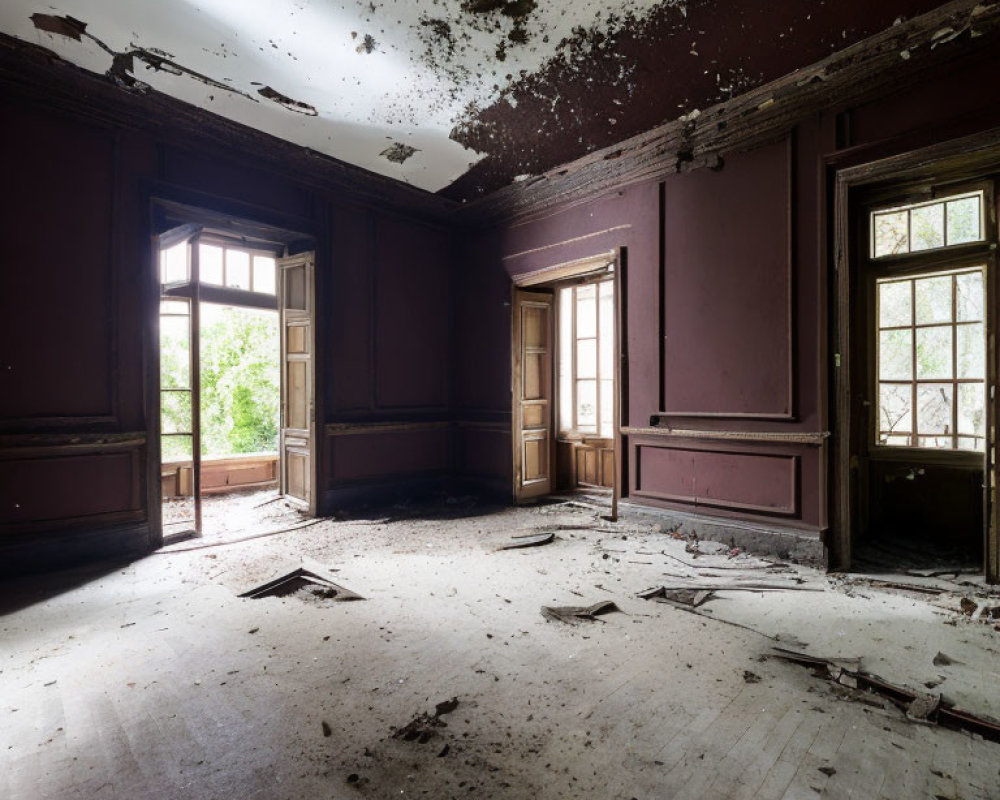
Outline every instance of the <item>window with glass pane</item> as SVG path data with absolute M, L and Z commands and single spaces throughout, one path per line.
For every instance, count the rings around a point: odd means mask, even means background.
M 276 293 L 276 263 L 274 257 L 269 256 L 253 255 L 253 291 L 272 295 Z
M 559 427 L 561 432 L 575 432 L 609 438 L 613 436 L 613 389 L 614 305 L 612 280 L 560 289 L 558 294 L 559 314 Z
M 199 276 L 202 283 L 214 285 L 224 285 L 223 247 L 201 243 L 199 247 Z
M 181 283 L 188 281 L 188 245 L 185 241 L 172 247 L 160 250 L 160 278 L 162 284 Z
M 226 286 L 230 288 L 250 290 L 251 286 L 250 257 L 249 253 L 241 250 L 226 248 L 225 255 L 225 270 Z
M 903 278 L 888 278 L 877 281 L 877 422 L 876 445 L 983 451 L 985 439 L 985 338 L 984 269 L 976 268 Z
M 967 243 L 983 241 L 985 235 L 984 224 L 984 192 L 978 191 L 932 201 L 878 210 L 870 214 L 871 242 L 871 256 L 876 259 L 896 255 L 920 252 Z
M 236 247 L 200 242 L 198 246 L 200 283 L 272 295 L 276 295 L 276 258 L 273 254 L 257 252 Z M 182 279 L 186 279 L 186 263 Z

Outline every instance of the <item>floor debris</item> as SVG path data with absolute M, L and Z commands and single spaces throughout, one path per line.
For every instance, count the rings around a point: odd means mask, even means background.
M 546 545 L 554 541 L 555 534 L 550 532 L 539 534 L 531 534 L 512 537 L 513 541 L 507 544 L 500 546 L 497 550 L 507 550 L 541 546 Z
M 907 719 L 914 722 L 935 724 L 944 727 L 961 730 L 995 742 L 1000 742 L 1000 722 L 985 716 L 978 716 L 954 707 L 940 696 L 915 691 L 889 682 L 860 668 L 860 658 L 823 658 L 781 648 L 772 648 L 774 657 L 814 668 L 814 675 L 831 681 L 849 689 L 878 694 L 888 699 L 902 711 Z M 852 699 L 860 699 L 860 695 L 852 695 Z
M 621 611 L 613 601 L 602 601 L 589 606 L 569 606 L 559 607 L 541 606 L 541 614 L 547 620 L 556 621 L 574 625 L 583 620 L 592 621 L 602 621 L 597 619 L 598 615 L 608 613 Z
M 711 590 L 707 590 L 692 588 L 684 588 L 670 589 L 660 586 L 640 592 L 638 596 L 645 599 L 687 608 L 696 608 L 713 598 L 714 594 Z
M 447 727 L 447 723 L 441 717 L 451 713 L 459 706 L 457 697 L 437 704 L 433 714 L 422 713 L 392 734 L 392 738 L 408 741 L 415 741 L 419 744 L 424 744 L 428 742 L 439 734 L 439 728 Z M 449 748 L 447 744 L 439 756 L 446 755 Z
M 315 562 L 304 560 L 302 564 L 293 569 L 282 572 L 265 582 L 240 593 L 238 597 L 256 599 L 267 597 L 275 597 L 298 596 L 303 599 L 318 599 L 336 601 L 346 601 L 361 600 L 365 598 L 334 582 L 332 572 Z

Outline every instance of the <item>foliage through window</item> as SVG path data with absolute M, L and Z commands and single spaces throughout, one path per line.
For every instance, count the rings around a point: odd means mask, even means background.
M 277 451 L 279 391 L 279 337 L 278 318 L 276 312 L 223 306 L 203 302 L 200 306 L 201 372 L 201 455 L 227 455 Z M 163 457 L 191 458 L 191 437 L 170 434 L 191 431 L 188 320 L 186 314 L 173 317 L 161 315 L 161 364 Z M 164 310 L 178 310 L 181 304 L 176 301 L 163 301 Z
M 901 278 L 885 278 L 877 281 L 877 439 L 877 445 L 983 451 L 985 439 L 985 376 L 986 372 L 984 268 L 973 268 Z
M 984 191 L 977 191 L 926 202 L 875 210 L 870 214 L 871 244 L 871 256 L 876 259 L 890 256 L 908 254 L 980 241 L 984 239 Z

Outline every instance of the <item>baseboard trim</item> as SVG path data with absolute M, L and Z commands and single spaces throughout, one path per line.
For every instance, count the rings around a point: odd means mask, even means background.
M 760 522 L 727 518 L 661 508 L 629 501 L 620 503 L 622 516 L 658 520 L 662 531 L 677 531 L 687 534 L 696 534 L 699 538 L 731 544 L 748 551 L 821 567 L 828 566 L 828 559 L 821 530 L 787 525 L 769 525 Z

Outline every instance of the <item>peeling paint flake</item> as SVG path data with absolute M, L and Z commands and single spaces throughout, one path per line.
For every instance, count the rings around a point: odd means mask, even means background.
M 79 41 L 86 32 L 87 24 L 70 16 L 60 16 L 38 13 L 34 13 L 30 18 L 35 28 L 44 32 L 61 35 Z
M 265 98 L 274 102 L 292 111 L 310 116 L 319 116 L 315 107 L 309 104 L 295 100 L 269 86 L 264 86 L 258 90 L 258 94 Z
M 393 163 L 402 164 L 417 152 L 419 149 L 399 142 L 393 142 L 390 146 L 382 151 L 379 155 Z
M 357 53 L 362 54 L 370 54 L 374 52 L 377 46 L 376 40 L 369 34 L 365 34 L 360 44 L 355 48 Z

